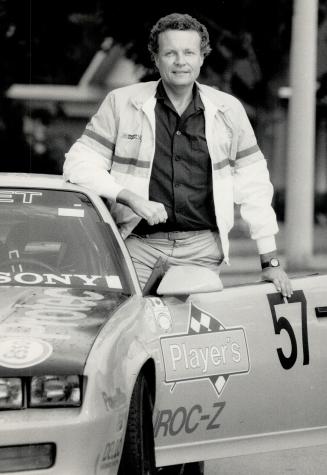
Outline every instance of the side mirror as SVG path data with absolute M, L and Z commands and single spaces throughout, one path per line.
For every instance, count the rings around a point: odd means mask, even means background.
M 223 285 L 218 274 L 211 270 L 201 266 L 196 266 L 187 265 L 183 266 L 174 266 L 170 267 L 162 279 L 157 289 L 157 295 L 187 295 L 197 293 L 201 293 L 221 291 L 223 289 Z

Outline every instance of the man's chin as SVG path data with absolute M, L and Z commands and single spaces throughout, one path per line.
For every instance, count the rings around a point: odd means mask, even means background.
M 172 84 L 175 86 L 181 86 L 185 87 L 188 86 L 193 85 L 194 81 L 195 80 L 188 78 L 190 77 L 180 77 L 178 78 L 174 78 L 171 83 Z

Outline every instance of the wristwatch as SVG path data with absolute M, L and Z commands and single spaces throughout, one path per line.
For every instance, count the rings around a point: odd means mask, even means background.
M 270 261 L 262 262 L 261 265 L 262 269 L 269 267 L 275 268 L 280 266 L 280 262 L 279 262 L 278 258 L 274 257 L 269 260 Z

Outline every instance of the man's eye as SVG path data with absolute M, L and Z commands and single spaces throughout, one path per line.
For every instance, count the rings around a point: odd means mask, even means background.
M 192 55 L 195 53 L 192 51 L 186 51 L 185 54 L 188 55 Z

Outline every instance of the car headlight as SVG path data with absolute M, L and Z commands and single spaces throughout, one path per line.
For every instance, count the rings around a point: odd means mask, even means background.
M 14 378 L 6 377 L 4 378 L 0 378 L 0 410 L 7 409 L 18 409 L 22 407 L 23 403 L 23 395 L 22 380 L 19 378 Z
M 43 376 L 36 376 L 31 378 L 30 397 L 30 407 L 57 407 L 80 406 L 81 402 L 82 388 L 82 378 L 77 375 L 45 375 Z

